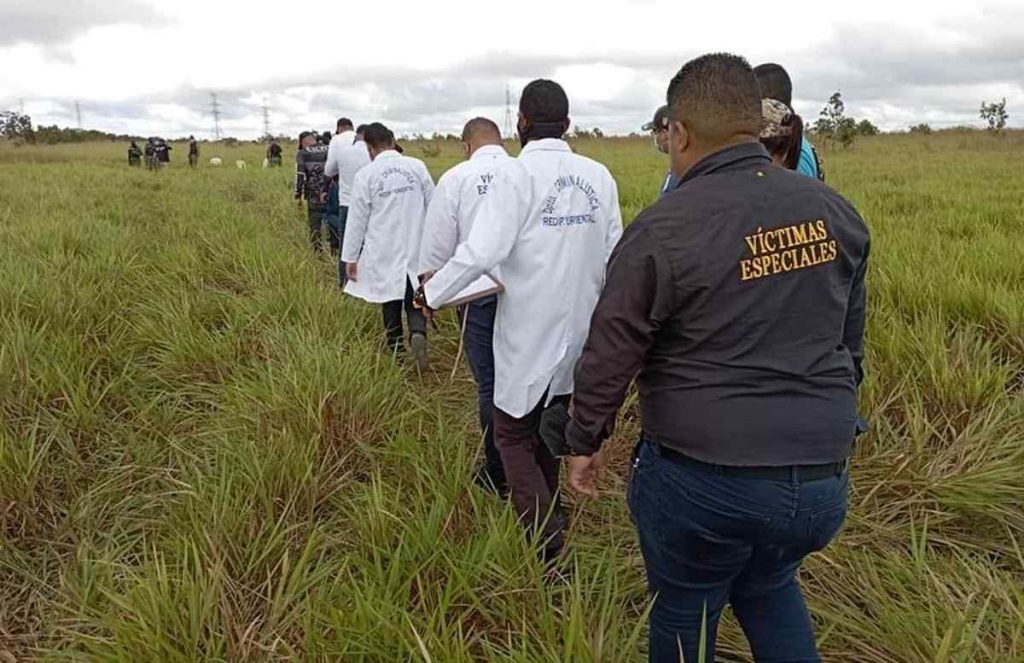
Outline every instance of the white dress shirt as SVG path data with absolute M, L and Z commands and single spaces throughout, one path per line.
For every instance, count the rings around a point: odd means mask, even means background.
M 365 142 L 356 140 L 356 135 L 354 131 L 348 131 L 335 135 L 329 145 L 325 173 L 328 177 L 339 176 L 339 205 L 347 208 L 350 204 L 352 187 L 355 175 L 360 169 L 370 163 L 370 158 Z
M 469 159 L 451 168 L 439 180 L 427 212 L 422 239 L 419 268 L 420 273 L 438 270 L 453 256 L 458 245 L 468 239 L 475 218 L 488 191 L 496 169 L 501 163 L 511 159 L 501 145 L 488 145 L 476 149 Z
M 429 306 L 436 308 L 449 300 L 481 275 L 499 266 L 505 290 L 499 295 L 493 345 L 495 357 L 495 406 L 513 417 L 523 417 L 535 408 L 547 390 L 549 404 L 552 398 L 573 392 L 573 372 L 587 335 L 590 319 L 603 284 L 607 260 L 623 231 L 616 184 L 606 167 L 588 158 L 573 153 L 567 143 L 556 138 L 528 142 L 519 157 L 500 164 L 467 240 L 458 246 L 454 256 L 424 287 Z
M 418 159 L 404 156 L 393 150 L 381 152 L 368 166 L 361 169 L 355 176 L 341 256 L 344 263 L 358 263 L 357 280 L 349 280 L 345 287 L 346 293 L 373 303 L 380 303 L 405 299 L 407 278 L 417 285 L 420 240 L 425 214 L 434 190 L 434 183 L 424 163 Z

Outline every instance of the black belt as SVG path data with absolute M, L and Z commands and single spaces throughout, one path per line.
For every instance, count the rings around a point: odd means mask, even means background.
M 655 448 L 662 457 L 672 462 L 713 474 L 732 477 L 784 481 L 813 481 L 841 475 L 847 470 L 848 460 L 824 464 L 777 466 L 729 466 L 703 462 L 661 444 L 654 443 Z

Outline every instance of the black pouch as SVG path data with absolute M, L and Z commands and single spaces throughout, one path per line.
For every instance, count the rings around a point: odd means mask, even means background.
M 556 401 L 543 410 L 540 418 L 539 433 L 542 440 L 554 457 L 560 457 L 570 455 L 570 451 L 566 439 L 566 430 L 570 417 L 567 403 Z

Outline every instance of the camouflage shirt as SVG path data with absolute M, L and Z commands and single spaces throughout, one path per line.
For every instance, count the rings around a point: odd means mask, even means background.
M 329 184 L 324 172 L 328 150 L 327 145 L 315 145 L 298 150 L 296 157 L 296 171 L 295 194 L 296 199 L 304 197 L 310 205 L 319 206 L 326 206 L 328 197 Z

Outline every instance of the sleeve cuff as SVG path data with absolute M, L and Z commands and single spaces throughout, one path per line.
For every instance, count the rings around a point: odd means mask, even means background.
M 587 433 L 573 418 L 569 423 L 566 429 L 566 442 L 571 454 L 577 456 L 589 456 L 599 451 L 603 440 L 597 438 Z

